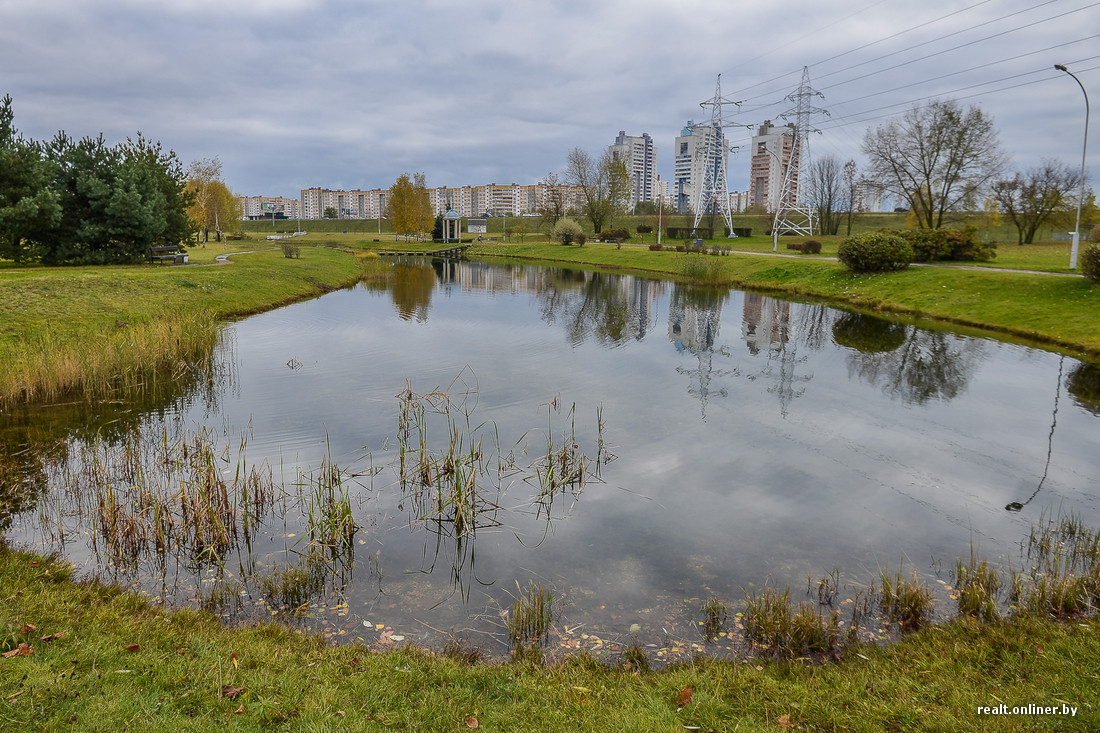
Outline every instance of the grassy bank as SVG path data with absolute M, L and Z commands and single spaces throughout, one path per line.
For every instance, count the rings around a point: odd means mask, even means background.
M 166 378 L 216 341 L 220 322 L 320 294 L 355 282 L 362 271 L 361 259 L 334 249 L 308 247 L 300 259 L 286 259 L 280 251 L 263 247 L 262 251 L 233 256 L 234 265 L 215 265 L 215 256 L 228 250 L 214 246 L 190 250 L 190 265 L 51 268 L 0 266 L 0 364 L 0 401 L 54 399 L 64 395 L 100 396 L 159 377 Z M 256 243 L 245 243 L 244 250 L 257 248 Z
M 25 651 L 0 660 L 0 721 L 7 730 L 462 730 L 537 731 L 616 730 L 640 731 L 815 730 L 1095 730 L 1100 724 L 1100 627 L 1096 620 L 1066 623 L 1029 619 L 985 623 L 958 621 L 927 628 L 888 646 L 851 646 L 837 663 L 746 659 L 738 662 L 701 659 L 657 672 L 602 665 L 582 655 L 550 668 L 520 664 L 468 664 L 461 652 L 434 655 L 406 648 L 378 653 L 358 646 L 327 646 L 323 640 L 268 626 L 227 631 L 210 615 L 190 611 L 170 613 L 117 589 L 70 581 L 68 568 L 36 556 L 8 550 L 0 552 L 5 648 Z M 979 706 L 1054 706 L 1058 713 L 1031 716 L 978 714 Z M 1061 714 L 1062 704 L 1078 708 L 1075 716 Z
M 580 247 L 530 243 L 490 243 L 474 246 L 470 254 L 482 258 L 519 258 L 538 261 L 586 265 L 690 277 L 715 284 L 730 285 L 809 298 L 820 298 L 865 308 L 982 329 L 1091 356 L 1100 355 L 1100 330 L 1096 325 L 1100 312 L 1100 289 L 1081 277 L 998 271 L 987 267 L 912 267 L 902 272 L 879 275 L 853 275 L 827 256 L 835 253 L 835 244 L 823 248 L 822 257 L 775 257 L 764 254 L 690 255 L 674 251 L 653 251 L 640 247 L 590 244 Z M 1034 247 L 1014 253 L 1018 270 L 1034 269 L 1039 262 L 1051 262 L 1057 253 Z M 751 238 L 732 246 L 771 250 L 771 243 Z

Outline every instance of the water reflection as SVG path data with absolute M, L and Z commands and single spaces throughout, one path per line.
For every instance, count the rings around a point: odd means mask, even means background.
M 48 551 L 58 549 L 167 599 L 271 617 L 308 604 L 307 625 L 350 624 L 369 641 L 380 639 L 377 623 L 494 633 L 513 587 L 539 581 L 566 599 L 569 627 L 661 644 L 663 630 L 698 634 L 698 598 L 718 596 L 736 604 L 741 586 L 766 581 L 794 586 L 835 567 L 864 583 L 900 553 L 949 565 L 976 541 L 987 556 L 1005 558 L 1036 514 L 1060 506 L 1098 517 L 1096 368 L 1067 358 L 1063 374 L 1052 354 L 761 295 L 568 269 L 407 260 L 396 265 L 393 277 L 235 323 L 240 374 L 228 384 L 196 378 L 187 393 L 87 407 L 27 407 L 15 433 L 8 415 L 0 483 L 16 500 L 9 536 Z M 242 434 L 248 437 L 248 466 L 271 466 L 277 501 L 272 512 L 239 512 L 238 551 L 213 541 L 187 548 L 176 561 L 127 563 L 123 547 L 96 550 L 89 538 L 102 498 L 90 486 L 82 503 L 61 489 L 72 485 L 60 464 L 75 463 L 96 438 L 125 464 L 127 442 L 156 446 L 178 426 L 208 431 L 215 471 L 210 485 L 234 486 Z M 401 421 L 410 400 L 426 407 L 424 421 Z M 194 557 L 212 547 L 222 565 Z M 1063 388 L 1079 409 L 1064 409 Z M 606 466 L 608 446 L 621 458 Z M 115 497 L 126 499 L 124 475 Z
M 867 315 L 848 313 L 837 319 L 833 326 L 833 336 L 836 343 L 851 350 L 847 357 L 850 375 L 883 389 L 887 394 L 912 404 L 924 404 L 931 400 L 950 401 L 963 392 L 977 365 L 984 358 L 985 342 L 977 339 L 964 339 L 948 332 L 922 329 L 891 322 Z

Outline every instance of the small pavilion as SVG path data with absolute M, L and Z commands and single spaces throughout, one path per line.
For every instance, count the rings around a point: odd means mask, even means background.
M 461 237 L 461 216 L 453 209 L 448 209 L 442 218 L 443 228 L 443 242 L 460 241 Z

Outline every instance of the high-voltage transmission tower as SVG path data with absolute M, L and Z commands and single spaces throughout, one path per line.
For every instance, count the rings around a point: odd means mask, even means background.
M 723 129 L 733 124 L 723 122 L 722 109 L 724 105 L 738 105 L 742 103 L 723 97 L 721 93 L 721 73 L 717 79 L 715 95 L 712 99 L 700 103 L 700 107 L 711 110 L 710 132 L 705 137 L 705 144 L 702 150 L 702 179 L 695 207 L 695 218 L 692 232 L 694 236 L 704 214 L 711 214 L 721 212 L 731 234 L 733 229 L 726 178 L 727 150 Z
M 778 250 L 778 236 L 780 232 L 812 236 L 814 232 L 816 213 L 813 207 L 804 206 L 799 200 L 800 183 L 804 180 L 801 173 L 810 170 L 808 138 L 811 131 L 820 134 L 820 130 L 810 127 L 811 114 L 829 114 L 827 110 L 812 106 L 811 101 L 813 97 L 825 97 L 822 93 L 816 91 L 810 86 L 808 68 L 804 66 L 801 82 L 797 90 L 786 98 L 796 106 L 779 116 L 784 119 L 795 118 L 795 123 L 790 155 L 781 161 L 783 179 L 773 225 L 773 249 Z

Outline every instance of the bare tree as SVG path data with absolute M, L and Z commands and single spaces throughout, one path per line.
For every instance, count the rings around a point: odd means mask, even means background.
M 999 180 L 993 184 L 994 197 L 1002 212 L 1010 218 L 1018 232 L 1018 244 L 1032 243 L 1039 227 L 1056 215 L 1076 205 L 1073 193 L 1080 181 L 1078 171 L 1057 161 L 1044 159 L 1040 165 L 1029 170 L 1024 174 L 1017 172 L 1012 179 Z
M 583 213 L 593 224 L 594 233 L 600 234 L 605 220 L 612 221 L 616 208 L 621 207 L 626 191 L 629 186 L 629 175 L 623 162 L 614 159 L 610 151 L 606 151 L 598 160 L 594 160 L 589 154 L 578 147 L 568 154 L 566 176 L 569 183 L 580 188 L 584 198 Z
M 955 100 L 932 100 L 922 107 L 916 106 L 903 115 L 866 132 L 861 149 L 868 158 L 870 178 L 890 192 L 908 201 L 920 227 L 934 229 L 943 226 L 946 213 L 974 208 L 981 193 L 1000 172 L 1005 164 L 992 119 L 973 106 L 964 111 Z
M 542 189 L 542 197 L 538 209 L 540 216 L 540 224 L 548 224 L 551 230 L 566 213 L 566 203 L 564 187 L 557 174 L 549 172 L 538 182 Z
M 843 207 L 846 213 L 846 234 L 851 235 L 853 218 L 857 209 L 862 209 L 863 187 L 855 160 L 849 160 L 844 165 L 842 171 L 842 179 L 843 187 L 842 191 Z
M 838 160 L 833 156 L 826 156 L 813 159 L 808 171 L 809 175 L 805 192 L 806 202 L 816 210 L 820 234 L 833 235 L 837 233 L 840 223 L 839 211 L 842 204 L 843 184 L 843 172 Z

